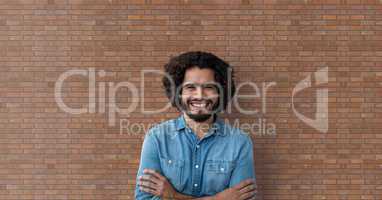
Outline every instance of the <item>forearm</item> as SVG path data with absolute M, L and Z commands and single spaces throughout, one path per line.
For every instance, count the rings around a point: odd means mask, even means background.
M 196 197 L 182 194 L 178 192 L 171 198 L 164 198 L 164 200 L 215 200 L 214 196 L 197 197 Z

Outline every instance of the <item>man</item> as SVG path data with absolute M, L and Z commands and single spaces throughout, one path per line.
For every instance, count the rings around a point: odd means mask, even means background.
M 146 134 L 143 144 L 139 169 L 137 175 L 137 181 L 135 193 L 135 198 L 139 200 L 144 199 L 221 199 L 236 200 L 253 199 L 256 193 L 255 175 L 253 155 L 253 145 L 249 136 L 238 129 L 225 124 L 217 115 L 220 111 L 224 110 L 235 92 L 235 85 L 231 82 L 233 75 L 231 67 L 225 62 L 213 54 L 204 52 L 187 52 L 171 59 L 165 66 L 165 71 L 168 76 L 163 78 L 163 83 L 166 93 L 172 104 L 182 113 L 178 118 L 166 121 L 154 127 Z

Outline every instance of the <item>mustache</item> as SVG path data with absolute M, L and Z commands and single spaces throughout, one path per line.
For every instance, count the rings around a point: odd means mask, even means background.
M 189 104 L 192 102 L 203 102 L 211 104 L 213 103 L 213 101 L 209 99 L 189 99 L 186 101 L 188 105 Z

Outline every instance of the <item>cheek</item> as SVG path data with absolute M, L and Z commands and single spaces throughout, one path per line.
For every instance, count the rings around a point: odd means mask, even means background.
M 190 96 L 188 95 L 183 95 L 183 93 L 180 97 L 182 102 L 186 103 L 188 98 L 190 98 Z
M 214 104 L 218 102 L 219 98 L 219 96 L 217 95 L 211 95 L 209 99 L 214 103 Z

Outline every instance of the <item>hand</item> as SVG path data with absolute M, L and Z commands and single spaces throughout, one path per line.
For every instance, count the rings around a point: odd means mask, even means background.
M 156 196 L 159 196 L 163 198 L 174 198 L 174 197 L 177 193 L 176 191 L 166 178 L 157 172 L 151 169 L 144 169 L 144 175 L 140 176 L 138 181 L 138 185 L 139 185 L 141 190 Z
M 247 179 L 234 186 L 223 191 L 217 194 L 216 194 L 214 199 L 219 200 L 233 200 L 231 199 L 240 200 L 245 200 L 254 198 L 257 192 L 257 189 L 256 184 L 253 179 Z

